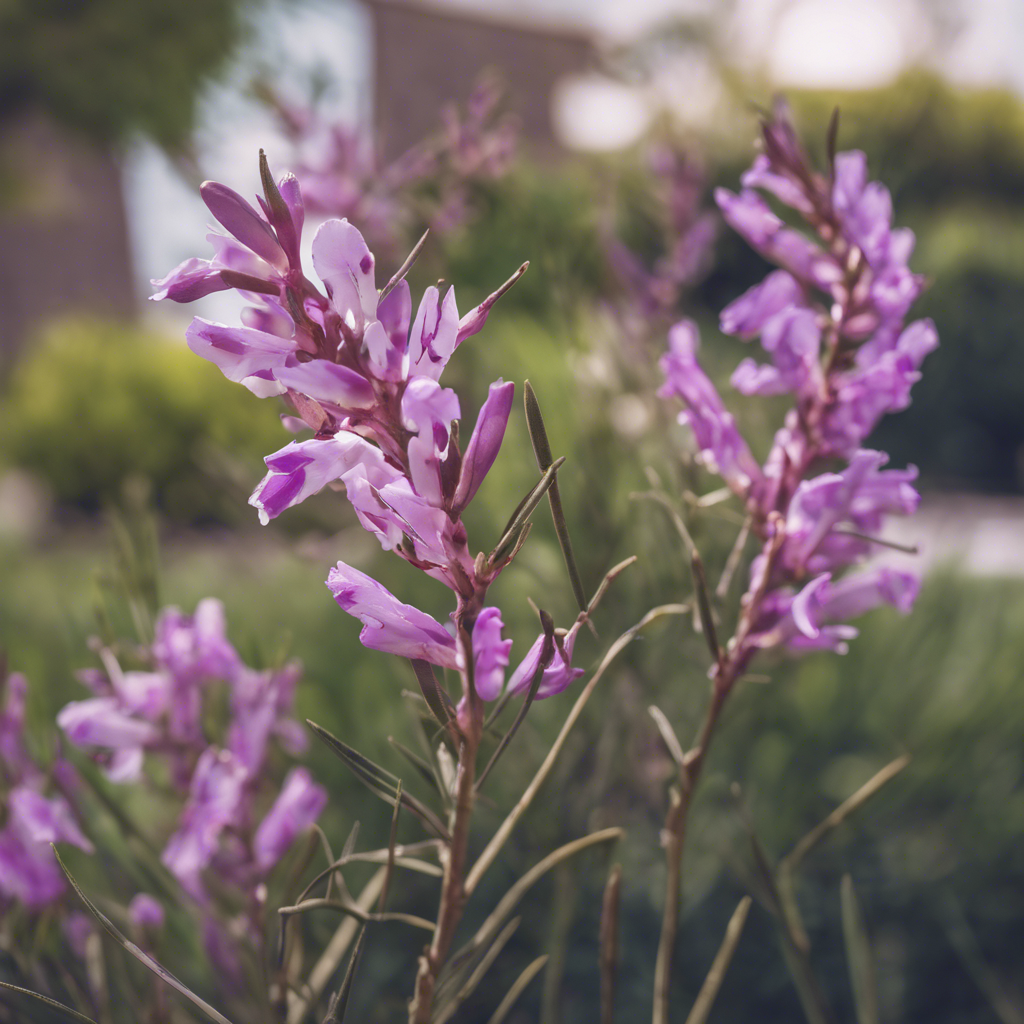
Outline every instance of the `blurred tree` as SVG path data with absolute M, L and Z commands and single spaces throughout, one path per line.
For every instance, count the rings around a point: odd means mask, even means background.
M 162 145 L 174 148 L 186 142 L 195 123 L 196 101 L 202 87 L 225 68 L 226 61 L 244 31 L 243 0 L 0 0 L 0 120 L 26 107 L 41 107 L 65 124 L 83 130 L 99 141 L 112 142 L 138 131 L 150 136 Z

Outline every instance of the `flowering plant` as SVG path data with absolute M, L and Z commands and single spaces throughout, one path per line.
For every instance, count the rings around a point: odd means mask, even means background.
M 746 395 L 792 395 L 794 399 L 763 466 L 759 465 L 718 393 L 697 362 L 698 332 L 691 320 L 677 323 L 669 333 L 669 350 L 660 363 L 666 379 L 659 395 L 684 400 L 680 421 L 692 429 L 700 460 L 743 502 L 747 518 L 735 549 L 738 555 L 752 533 L 759 543 L 733 636 L 722 646 L 701 560 L 681 520 L 676 520 L 690 549 L 701 624 L 712 655 L 712 695 L 694 748 L 678 757 L 679 785 L 673 794 L 664 832 L 668 871 L 664 917 L 655 984 L 655 1021 L 665 1021 L 679 897 L 679 867 L 690 804 L 721 710 L 755 654 L 777 646 L 796 652 L 825 648 L 843 654 L 857 630 L 845 622 L 885 602 L 908 613 L 920 586 L 916 575 L 877 564 L 860 571 L 843 573 L 888 543 L 879 534 L 887 514 L 912 514 L 920 498 L 912 485 L 917 469 L 885 470 L 885 454 L 861 447 L 883 414 L 905 408 L 924 357 L 938 344 L 934 325 L 926 319 L 904 325 L 905 316 L 925 283 L 906 266 L 915 241 L 909 229 L 893 229 L 891 199 L 883 184 L 869 181 L 863 152 L 834 153 L 836 120 L 830 134 L 828 174 L 815 171 L 795 132 L 783 102 L 763 124 L 763 150 L 743 177 L 740 195 L 720 188 L 715 197 L 727 223 L 779 269 L 722 310 L 721 329 L 746 340 L 759 336 L 770 363 L 745 358 L 731 375 L 734 388 Z M 814 237 L 790 227 L 772 211 L 762 192 L 798 213 Z
M 312 279 L 303 263 L 306 205 L 295 174 L 275 179 L 262 153 L 257 206 L 219 182 L 202 185 L 203 200 L 227 234 L 210 234 L 214 257 L 188 259 L 155 284 L 155 298 L 186 303 L 216 291 L 235 289 L 247 303 L 238 326 L 194 318 L 185 335 L 191 350 L 260 398 L 280 398 L 289 406 L 281 422 L 296 438 L 265 458 L 267 472 L 248 499 L 264 525 L 325 488 L 343 490 L 357 522 L 382 546 L 444 587 L 449 621 L 404 601 L 357 567 L 340 560 L 325 580 L 338 607 L 360 622 L 363 646 L 409 660 L 433 734 L 425 758 L 404 752 L 437 792 L 432 805 L 410 796 L 400 779 L 315 723 L 308 724 L 353 774 L 394 809 L 388 845 L 359 852 L 355 829 L 337 858 L 315 824 L 328 798 L 306 769 L 293 767 L 278 790 L 266 773 L 272 740 L 293 755 L 302 749 L 304 730 L 289 716 L 299 672 L 293 664 L 257 672 L 227 642 L 222 606 L 208 598 L 190 616 L 165 608 L 156 621 L 152 643 L 127 654 L 99 644 L 101 667 L 79 675 L 93 696 L 65 706 L 57 720 L 71 744 L 88 750 L 111 782 L 152 784 L 149 767 L 160 764 L 179 805 L 176 826 L 159 859 L 202 920 L 206 950 L 229 986 L 250 987 L 261 1014 L 300 1024 L 315 1010 L 347 953 L 348 967 L 327 1005 L 326 1023 L 343 1019 L 370 928 L 385 921 L 428 932 L 407 1003 L 409 1024 L 448 1021 L 458 1012 L 516 927 L 509 914 L 539 877 L 584 850 L 620 839 L 622 828 L 602 828 L 555 849 L 517 879 L 464 945 L 454 945 L 467 903 L 548 777 L 584 707 L 615 657 L 653 620 L 693 610 L 710 651 L 711 700 L 694 746 L 685 752 L 664 714 L 652 710 L 678 772 L 661 834 L 666 860 L 664 911 L 654 981 L 654 1021 L 667 1022 L 688 815 L 722 708 L 756 657 L 767 650 L 844 652 L 857 631 L 847 621 L 883 603 L 908 612 L 919 587 L 915 575 L 866 561 L 887 543 L 880 533 L 886 515 L 914 512 L 916 471 L 885 469 L 886 456 L 864 446 L 881 415 L 902 408 L 937 335 L 930 321 L 903 322 L 924 281 L 907 268 L 913 237 L 891 226 L 891 203 L 884 187 L 868 180 L 862 153 L 830 153 L 827 172 L 815 171 L 781 105 L 763 126 L 764 151 L 743 178 L 744 191 L 715 195 L 726 221 L 779 268 L 722 311 L 721 330 L 748 340 L 758 336 L 770 361 L 743 360 L 732 379 L 746 395 L 791 395 L 793 402 L 762 465 L 697 360 L 698 328 L 686 319 L 671 327 L 661 397 L 681 400 L 701 463 L 725 480 L 726 490 L 697 501 L 739 500 L 746 520 L 717 589 L 708 588 L 704 564 L 671 497 L 659 491 L 688 549 L 694 578 L 693 602 L 654 607 L 606 648 L 529 785 L 475 858 L 470 841 L 480 791 L 536 700 L 562 695 L 587 673 L 573 664 L 578 638 L 626 560 L 609 571 L 588 601 L 562 511 L 554 458 L 537 396 L 526 381 L 524 406 L 540 479 L 516 505 L 490 551 L 472 547 L 464 516 L 499 456 L 513 404 L 514 383 L 494 380 L 464 444 L 460 397 L 440 379 L 460 344 L 482 331 L 496 303 L 528 266 L 463 315 L 452 288 L 426 287 L 415 311 L 407 275 L 423 244 L 378 289 L 376 257 L 349 219 L 327 219 L 311 239 Z M 34 910 L 61 892 L 61 875 L 34 865 L 48 840 L 91 847 L 65 796 L 44 797 L 50 782 L 18 745 L 25 682 L 13 676 L 0 726 L 10 814 L 0 833 L 0 895 Z M 512 671 L 512 642 L 490 588 L 524 547 L 535 509 L 547 498 L 579 613 L 565 629 L 539 608 L 540 630 Z M 663 318 L 696 270 L 711 233 L 687 167 L 661 167 L 675 181 L 672 258 L 648 276 L 623 248 L 615 251 L 635 280 L 639 316 Z M 817 830 L 763 879 L 809 1020 L 832 1019 L 814 978 L 793 891 L 793 871 L 823 831 Z M 277 906 L 277 943 L 269 943 L 269 874 L 301 832 L 323 838 L 327 863 L 290 906 Z M 615 867 L 605 890 L 601 928 L 602 1021 L 612 1016 L 621 871 Z M 434 919 L 387 908 L 394 877 L 407 870 L 441 880 Z M 218 1024 L 231 1023 L 126 936 L 75 886 L 98 922 L 155 975 Z M 324 909 L 346 917 L 309 972 L 294 919 Z M 724 596 L 752 536 L 758 545 L 730 640 L 720 643 Z M 749 899 L 738 910 L 692 1014 L 706 1015 L 743 926 Z M 162 906 L 143 892 L 124 915 L 145 939 L 162 927 Z M 208 698 L 219 680 L 229 692 L 229 722 L 221 737 L 205 728 Z M 360 894 L 350 893 L 343 871 L 357 859 L 380 865 Z M 890 765 L 831 817 L 838 822 L 906 762 Z M 399 813 L 415 815 L 427 837 L 410 845 L 396 842 Z M 547 958 L 535 960 L 494 1012 L 499 1021 Z M 775 213 L 764 193 L 801 216 L 807 230 L 792 228 Z M 523 698 L 513 723 L 501 734 L 495 723 L 512 698 Z M 66 795 L 74 777 L 59 766 L 53 779 Z

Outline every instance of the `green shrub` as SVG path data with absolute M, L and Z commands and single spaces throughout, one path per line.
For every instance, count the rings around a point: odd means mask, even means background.
M 204 469 L 214 463 L 220 476 L 234 476 L 240 490 L 260 476 L 263 456 L 288 443 L 273 402 L 263 402 L 223 378 L 215 367 L 195 357 L 183 344 L 123 326 L 96 322 L 66 322 L 54 327 L 14 368 L 0 411 L 0 449 L 7 464 L 27 469 L 45 480 L 58 500 L 92 509 L 118 498 L 127 479 L 140 476 L 151 481 L 157 503 L 172 518 L 187 522 L 222 515 L 238 502 L 225 496 L 222 479 L 214 487 Z

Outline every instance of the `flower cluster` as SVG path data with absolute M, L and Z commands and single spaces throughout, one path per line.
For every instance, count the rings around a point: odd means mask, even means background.
M 0 804 L 5 810 L 5 820 L 0 830 L 0 916 L 11 902 L 18 903 L 36 911 L 59 898 L 65 890 L 64 877 L 50 848 L 50 843 L 67 842 L 89 852 L 94 848 L 83 832 L 67 799 L 59 793 L 47 796 L 51 780 L 30 756 L 24 744 L 27 682 L 22 674 L 13 672 L 0 680 Z M 66 761 L 58 760 L 53 769 L 52 776 L 68 789 L 77 782 L 73 771 Z
M 702 168 L 689 156 L 667 145 L 653 146 L 648 156 L 648 164 L 653 180 L 653 195 L 663 243 L 663 253 L 650 268 L 639 255 L 628 247 L 610 230 L 605 232 L 604 245 L 610 267 L 625 291 L 628 308 L 623 310 L 628 328 L 668 316 L 678 303 L 683 288 L 695 283 L 706 269 L 717 227 L 716 217 L 701 206 L 704 178 Z
M 269 471 L 250 499 L 264 523 L 328 485 L 340 481 L 361 525 L 389 549 L 450 588 L 458 599 L 451 632 L 422 611 L 401 603 L 378 582 L 342 562 L 331 571 L 327 584 L 341 607 L 364 622 L 361 639 L 366 646 L 460 671 L 479 700 L 495 699 L 503 689 L 510 642 L 502 639 L 500 611 L 483 605 L 489 585 L 515 554 L 515 550 L 472 556 L 461 517 L 498 455 L 511 409 L 514 385 L 494 381 L 463 452 L 456 424 L 462 414 L 458 396 L 438 381 L 455 348 L 482 328 L 494 303 L 526 268 L 467 314 L 459 316 L 454 289 L 427 288 L 414 315 L 408 282 L 399 274 L 377 291 L 374 258 L 359 231 L 346 220 L 327 220 L 312 240 L 312 264 L 324 286 L 323 293 L 305 275 L 298 252 L 304 211 L 296 178 L 288 173 L 275 184 L 263 159 L 261 213 L 225 186 L 206 182 L 201 191 L 211 211 L 233 237 L 212 236 L 219 256 L 212 261 L 188 260 L 159 283 L 156 297 L 186 301 L 214 288 L 235 287 L 253 304 L 242 314 L 246 326 L 231 327 L 195 318 L 186 333 L 190 348 L 259 396 L 283 395 L 298 414 L 285 422 L 294 429 L 309 428 L 314 436 L 292 442 L 265 460 Z M 579 674 L 570 666 L 574 630 L 559 639 L 541 695 L 559 692 Z M 521 667 L 510 678 L 515 693 L 528 688 L 533 674 Z
M 687 408 L 680 418 L 692 427 L 702 461 L 742 498 L 765 548 L 752 565 L 744 622 L 731 653 L 738 666 L 758 648 L 784 644 L 793 649 L 823 647 L 840 651 L 857 631 L 843 622 L 885 602 L 907 612 L 919 588 L 912 574 L 878 567 L 838 579 L 836 574 L 872 554 L 885 514 L 909 514 L 917 507 L 916 470 L 885 470 L 885 454 L 861 447 L 883 414 L 904 409 L 924 358 L 938 343 L 930 320 L 903 323 L 924 282 L 907 267 L 915 239 L 908 229 L 893 229 L 891 194 L 878 182 L 868 182 L 865 154 L 855 151 L 835 154 L 827 177 L 813 169 L 782 105 L 763 127 L 764 150 L 743 177 L 739 195 L 720 188 L 715 195 L 726 221 L 762 255 L 780 267 L 728 306 L 721 314 L 721 330 L 747 340 L 758 337 L 770 361 L 743 360 L 732 375 L 733 386 L 746 395 L 792 394 L 794 402 L 762 468 L 756 461 L 717 392 L 697 363 L 698 333 L 691 321 L 677 324 L 669 334 L 669 352 L 661 361 L 667 379 L 660 394 L 682 398 Z M 764 194 L 797 212 L 811 232 L 794 229 L 775 215 Z M 845 468 L 810 476 L 825 461 L 845 463 Z
M 171 781 L 184 801 L 177 828 L 165 846 L 161 860 L 203 909 L 211 904 L 202 877 L 208 871 L 258 903 L 260 885 L 300 832 L 315 822 L 326 802 L 326 793 L 301 766 L 291 769 L 269 809 L 261 817 L 256 811 L 271 795 L 265 772 L 270 740 L 275 737 L 290 754 L 304 749 L 306 734 L 289 715 L 300 670 L 293 663 L 276 670 L 257 671 L 245 665 L 225 635 L 224 611 L 219 601 L 206 598 L 189 617 L 175 608 L 164 609 L 157 619 L 153 646 L 140 654 L 147 670 L 124 670 L 110 649 L 100 650 L 103 668 L 83 670 L 78 677 L 95 695 L 67 705 L 56 718 L 70 741 L 93 752 L 113 782 L 142 780 L 146 754 L 162 758 L 169 764 Z M 224 743 L 211 743 L 202 730 L 212 684 L 223 682 L 229 691 L 230 718 Z M 147 922 L 156 917 L 148 903 L 140 912 Z
M 507 172 L 517 147 L 518 123 L 513 117 L 496 115 L 502 93 L 492 78 L 484 77 L 476 84 L 462 112 L 454 102 L 443 109 L 441 131 L 410 148 L 390 164 L 383 161 L 364 131 L 349 123 L 325 121 L 314 108 L 292 103 L 269 91 L 262 90 L 294 152 L 295 173 L 301 184 L 307 208 L 312 213 L 349 219 L 358 224 L 375 245 L 389 252 L 395 249 L 414 220 L 426 221 L 433 231 L 448 232 L 464 223 L 469 213 L 473 183 L 500 178 Z

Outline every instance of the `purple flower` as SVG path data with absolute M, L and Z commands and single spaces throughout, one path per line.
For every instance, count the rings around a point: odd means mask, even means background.
M 128 913 L 132 922 L 140 929 L 157 931 L 164 926 L 165 914 L 162 904 L 151 895 L 144 893 L 139 893 L 133 897 L 128 906 Z
M 776 171 L 770 157 L 766 154 L 758 154 L 751 167 L 741 177 L 741 184 L 747 189 L 760 188 L 773 194 L 786 205 L 808 215 L 813 212 L 813 206 L 800 186 L 787 174 Z
M 199 601 L 192 616 L 186 616 L 174 607 L 166 608 L 161 612 L 156 622 L 153 654 L 158 664 L 170 671 L 180 684 L 197 682 L 205 678 L 229 679 L 241 663 L 237 653 L 226 637 L 226 623 L 223 604 L 213 597 Z
M 870 556 L 886 515 L 913 513 L 920 498 L 912 485 L 917 469 L 883 470 L 886 455 L 860 447 L 883 415 L 906 407 L 924 357 L 938 344 L 930 320 L 903 327 L 903 319 L 925 283 L 906 266 L 915 244 L 911 231 L 892 228 L 892 200 L 886 187 L 868 180 L 866 158 L 859 152 L 836 154 L 833 175 L 824 176 L 811 165 L 782 104 L 763 126 L 764 151 L 743 178 L 739 196 L 720 188 L 715 195 L 726 221 L 761 254 L 781 267 L 730 304 L 721 315 L 721 330 L 747 338 L 759 335 L 771 364 L 743 360 L 732 375 L 733 385 L 744 394 L 793 394 L 795 399 L 762 469 L 749 469 L 752 458 L 694 359 L 695 331 L 670 339 L 670 352 L 662 361 L 668 381 L 660 394 L 682 396 L 704 458 L 743 497 L 764 547 L 751 564 L 741 628 L 714 673 L 731 683 L 757 649 L 783 645 L 792 650 L 823 649 L 843 651 L 856 630 L 842 622 L 884 602 L 907 612 L 918 590 L 916 577 L 879 568 L 837 579 L 836 573 Z M 753 189 L 761 189 L 795 211 L 804 220 L 814 239 L 786 225 Z M 847 468 L 811 475 L 822 461 L 847 459 Z
M 240 825 L 244 803 L 245 787 L 249 777 L 244 765 L 234 754 L 210 746 L 200 757 L 191 780 L 189 798 L 181 817 L 178 830 L 172 835 L 161 856 L 161 860 L 189 893 L 201 901 L 204 897 L 201 875 L 216 854 L 222 832 L 231 825 Z
M 487 607 L 481 611 L 474 625 L 472 636 L 474 660 L 474 682 L 477 695 L 484 701 L 495 700 L 501 694 L 505 679 L 505 670 L 508 666 L 512 640 L 501 640 L 503 625 L 499 608 Z
M 460 476 L 453 500 L 453 510 L 458 513 L 469 504 L 496 458 L 502 442 L 510 413 L 514 392 L 514 382 L 505 383 L 500 379 L 490 385 L 488 396 L 481 409 L 471 437 L 462 459 Z
M 376 319 L 377 305 L 377 294 L 375 282 L 375 260 L 358 229 L 346 220 L 331 219 L 323 223 L 315 234 L 312 245 L 313 266 L 324 285 L 332 307 L 348 328 L 357 336 L 361 337 L 367 323 Z
M 265 460 L 269 471 L 249 499 L 249 503 L 257 508 L 261 522 L 265 524 L 285 510 L 319 491 L 330 482 L 340 479 L 358 465 L 377 486 L 382 486 L 397 475 L 397 471 L 387 466 L 382 451 L 356 434 L 342 431 L 331 437 L 292 442 Z
M 382 486 L 375 486 L 362 467 L 358 466 L 344 476 L 343 480 L 350 500 L 362 525 L 377 536 L 384 550 L 394 550 L 454 590 L 459 590 L 475 570 L 466 548 L 464 527 L 416 493 L 408 479 L 396 473 L 390 482 Z
M 752 359 L 743 360 L 734 372 L 731 379 L 733 386 L 743 394 L 779 394 L 790 392 L 810 397 L 821 388 L 823 381 L 820 363 L 820 330 L 815 313 L 809 309 L 795 307 L 783 311 L 769 319 L 762 332 L 762 345 L 772 356 L 774 366 L 757 365 Z
M 583 674 L 583 669 L 573 667 L 571 663 L 576 636 L 582 620 L 579 617 L 568 632 L 556 631 L 555 655 L 543 673 L 535 699 L 541 699 L 561 693 Z M 544 642 L 544 634 L 541 634 L 530 648 L 527 654 L 514 671 L 508 681 L 508 691 L 516 695 L 528 692 L 539 666 Z
M 410 374 L 427 376 L 437 381 L 457 345 L 460 327 L 459 315 L 456 304 L 454 288 L 449 288 L 442 303 L 438 288 L 431 286 L 424 293 L 411 330 L 409 342 Z
M 214 216 L 236 239 L 277 270 L 284 271 L 288 265 L 287 258 L 273 230 L 265 217 L 236 192 L 221 183 L 207 181 L 199 188 L 202 198 Z
M 57 723 L 71 742 L 78 746 L 105 748 L 123 754 L 118 763 L 118 781 L 136 778 L 142 766 L 142 749 L 159 739 L 160 732 L 153 723 L 141 720 L 123 709 L 116 697 L 102 697 L 69 703 L 57 714 Z
M 768 259 L 786 269 L 795 278 L 820 289 L 827 290 L 842 279 L 843 273 L 836 260 L 795 230 L 786 227 L 755 192 L 747 190 L 738 195 L 720 187 L 715 192 L 715 198 L 726 221 L 755 249 Z
M 327 802 L 327 792 L 314 782 L 305 768 L 294 768 L 289 772 L 281 791 L 271 808 L 256 830 L 253 840 L 253 848 L 257 870 L 265 876 L 282 857 L 297 836 L 316 821 Z
M 29 757 L 23 743 L 27 686 L 27 679 L 22 673 L 9 673 L 5 679 L 0 679 L 0 693 L 4 698 L 3 705 L 0 709 L 0 763 L 4 765 L 6 775 L 15 780 L 19 780 L 27 773 L 34 773 L 37 769 Z
M 297 662 L 277 670 L 266 670 L 259 672 L 245 667 L 236 675 L 231 692 L 231 704 L 232 718 L 228 733 L 227 747 L 244 766 L 250 775 L 256 776 L 262 769 L 269 740 L 272 735 L 283 736 L 287 745 L 293 748 L 296 740 L 301 744 L 304 734 L 298 724 L 288 718 L 294 700 L 295 688 L 301 671 Z
M 287 363 L 272 370 L 273 376 L 284 388 L 299 392 L 324 405 L 333 406 L 344 412 L 372 408 L 377 400 L 369 380 L 351 368 L 321 359 L 313 359 L 306 362 Z
M 678 396 L 687 404 L 687 411 L 680 415 L 680 422 L 688 423 L 693 429 L 702 460 L 709 470 L 719 473 L 733 489 L 744 495 L 752 490 L 762 479 L 761 471 L 736 426 L 735 419 L 726 409 L 714 386 L 700 368 L 696 360 L 699 337 L 696 326 L 692 321 L 682 320 L 669 331 L 669 351 L 659 362 L 667 380 L 658 393 L 660 397 Z
M 364 623 L 359 639 L 364 646 L 413 659 L 421 659 L 444 668 L 457 669 L 456 641 L 435 619 L 420 610 L 401 602 L 377 581 L 341 561 L 329 572 L 327 584 L 340 607 Z
M 441 507 L 444 501 L 440 469 L 442 460 L 447 456 L 452 422 L 460 417 L 459 401 L 454 391 L 442 388 L 430 377 L 416 377 L 409 381 L 402 398 L 401 409 L 403 426 L 416 435 L 409 442 L 407 447 L 411 481 L 416 492 L 431 505 Z
M 764 281 L 750 289 L 723 309 L 720 316 L 720 327 L 724 333 L 736 335 L 748 339 L 760 333 L 771 319 L 781 312 L 803 304 L 803 290 L 794 277 L 785 270 L 776 270 L 769 274 Z
M 32 909 L 38 909 L 58 898 L 65 890 L 64 877 L 50 848 L 50 843 L 69 842 L 88 852 L 92 852 L 92 845 L 81 831 L 66 801 L 60 796 L 47 798 L 28 785 L 18 785 L 8 793 L 6 802 L 7 820 L 0 832 L 0 896 L 19 902 Z
M 248 327 L 229 327 L 196 317 L 186 331 L 186 339 L 190 349 L 196 354 L 218 366 L 228 379 L 242 384 L 259 397 L 267 397 L 284 394 L 287 388 L 273 377 L 273 371 L 282 368 L 298 349 L 297 342 Z
M 774 628 L 774 642 L 784 642 L 796 650 L 823 648 L 845 653 L 845 640 L 857 635 L 855 630 L 850 627 L 829 626 L 825 623 L 858 617 L 883 604 L 889 604 L 905 615 L 910 611 L 919 590 L 919 578 L 913 574 L 888 568 L 880 567 L 846 577 L 833 585 L 830 572 L 813 579 L 791 599 L 787 612 L 781 616 Z
M 837 378 L 835 401 L 827 413 L 824 426 L 825 435 L 836 453 L 847 455 L 872 431 L 883 415 L 902 410 L 909 405 L 911 388 L 920 377 L 920 366 L 925 356 L 938 345 L 938 338 L 931 320 L 922 320 L 909 325 L 900 335 L 893 349 L 881 352 L 873 362 L 863 364 L 856 369 Z

